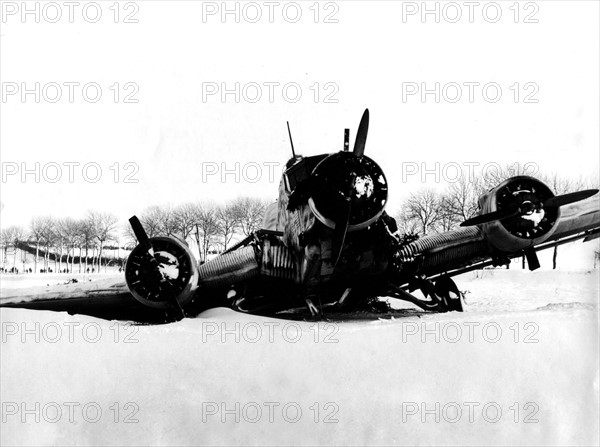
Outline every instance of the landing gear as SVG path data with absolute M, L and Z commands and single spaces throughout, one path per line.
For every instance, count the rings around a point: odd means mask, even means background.
M 459 291 L 457 286 L 451 278 L 446 276 L 442 276 L 435 281 L 435 296 L 443 301 L 448 311 L 454 311 L 463 312 L 462 302 L 463 296 L 462 292 Z
M 452 279 L 447 276 L 440 276 L 434 283 L 430 280 L 423 278 L 415 278 L 410 286 L 410 290 L 420 289 L 423 294 L 428 300 L 421 299 L 402 289 L 395 287 L 392 292 L 392 296 L 412 303 L 423 309 L 438 312 L 448 312 L 452 311 L 463 312 L 462 300 L 464 295 L 458 288 Z
M 312 317 L 316 319 L 320 319 L 322 316 L 320 309 L 316 307 L 316 306 L 311 298 L 312 297 L 305 296 L 304 299 L 307 307 L 310 312 Z M 313 296 L 312 296 L 313 299 L 317 297 Z

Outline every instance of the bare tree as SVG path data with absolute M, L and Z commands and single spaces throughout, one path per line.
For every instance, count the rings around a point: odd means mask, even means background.
M 0 244 L 2 248 L 3 252 L 3 268 L 6 269 L 6 265 L 8 261 L 8 251 L 11 245 L 13 236 L 12 231 L 12 227 L 4 229 L 0 232 Z
M 485 191 L 482 179 L 477 177 L 470 179 L 462 176 L 459 181 L 454 183 L 450 183 L 446 191 L 443 196 L 443 206 L 446 212 L 450 213 L 462 221 L 466 220 L 474 216 L 478 210 L 478 201 L 480 197 Z
M 24 241 L 25 237 L 25 231 L 23 227 L 19 226 L 12 226 L 12 245 L 14 249 L 13 268 L 17 269 L 16 268 L 17 252 L 18 254 L 20 243 Z
M 176 230 L 175 232 L 181 236 L 183 240 L 186 240 L 193 230 L 194 230 L 200 208 L 197 204 L 189 203 L 185 203 L 175 208 L 173 212 L 174 225 Z
M 66 260 L 67 268 L 72 274 L 75 255 L 75 249 L 78 243 L 79 234 L 78 229 L 78 225 L 77 221 L 69 217 L 61 219 L 59 223 L 59 228 L 63 238 L 65 242 L 67 253 Z M 69 260 L 70 262 L 70 269 L 69 266 Z
M 198 211 L 196 216 L 195 233 L 194 233 L 199 250 L 200 259 L 204 262 L 206 261 L 207 255 L 214 238 L 216 237 L 219 231 L 219 227 L 216 212 L 216 207 L 211 204 L 206 204 L 198 207 Z
M 419 225 L 419 230 L 424 236 L 435 230 L 441 219 L 441 204 L 442 202 L 440 194 L 431 189 L 423 189 L 415 193 L 411 194 L 407 201 L 404 203 L 402 213 L 407 219 L 416 221 Z
M 140 220 L 149 238 L 150 237 L 178 235 L 184 240 L 188 238 L 194 231 L 199 218 L 198 216 L 202 211 L 202 205 L 194 203 L 185 203 L 172 209 L 170 207 L 158 206 L 152 206 L 145 209 L 140 215 Z M 130 224 L 126 223 L 123 228 L 123 233 L 128 241 L 136 245 L 138 241 L 132 230 Z
M 144 210 L 140 216 L 140 221 L 144 227 L 148 237 L 169 236 L 177 234 L 178 229 L 177 220 L 174 212 L 170 207 L 158 206 L 153 206 Z
M 159 208 L 159 231 L 162 236 L 173 236 L 179 234 L 179 223 L 174 209 L 169 206 L 163 206 Z
M 556 172 L 554 172 L 548 175 L 543 175 L 538 177 L 551 188 L 556 195 L 566 194 L 572 192 L 586 188 L 586 181 L 582 177 L 574 178 L 567 178 L 563 176 Z
M 26 264 L 28 251 L 26 250 L 22 250 L 20 251 L 21 257 L 21 259 L 20 259 L 24 273 L 26 270 L 25 266 Z M 23 241 L 21 242 L 26 243 L 27 241 L 27 237 L 26 232 L 24 232 Z
M 149 237 L 155 237 L 160 235 L 160 228 L 162 216 L 162 212 L 158 206 L 154 206 L 147 208 L 141 213 L 139 217 L 140 221 L 143 226 L 145 231 Z
M 121 268 L 123 265 L 123 260 L 121 257 L 121 252 L 120 254 L 121 247 L 122 235 L 119 231 L 115 231 L 113 238 L 114 242 L 115 242 L 117 251 L 116 255 L 116 259 L 118 263 L 118 264 Z M 113 252 L 113 260 L 115 259 L 114 250 Z
M 121 225 L 121 233 L 125 238 L 126 242 L 125 246 L 129 246 L 131 247 L 136 246 L 138 242 L 129 222 L 126 222 Z
M 79 257 L 79 271 L 81 274 L 82 262 L 82 253 L 85 248 L 85 258 L 84 271 L 87 271 L 88 265 L 88 261 L 89 249 L 94 246 L 95 230 L 94 226 L 91 225 L 89 219 L 82 219 L 77 221 L 77 226 Z
M 103 248 L 105 243 L 113 238 L 118 220 L 113 214 L 104 212 L 90 211 L 89 210 L 87 218 L 93 230 L 93 235 L 98 244 L 97 265 L 99 274 L 100 272 Z
M 490 166 L 483 174 L 480 180 L 482 183 L 482 190 L 485 191 L 492 189 L 505 180 L 515 176 L 525 175 L 532 176 L 534 172 L 532 168 L 529 164 L 517 163 L 512 164 L 507 164 L 504 166 Z
M 8 257 L 9 250 L 12 246 L 13 252 L 13 269 L 16 268 L 16 262 L 18 250 L 19 243 L 23 240 L 24 235 L 24 231 L 22 227 L 16 226 L 11 226 L 0 231 L 0 243 L 4 252 L 3 257 L 3 266 L 5 270 L 7 269 Z
M 40 227 L 41 235 L 41 241 L 43 245 L 45 251 L 44 256 L 44 269 L 47 273 L 49 269 L 50 255 L 51 249 L 54 245 L 55 240 L 57 235 L 56 234 L 57 225 L 56 220 L 51 216 L 46 216 L 41 218 L 40 219 L 41 223 Z
M 438 230 L 442 232 L 454 230 L 463 220 L 453 211 L 446 196 L 441 196 L 439 206 L 440 206 L 439 213 L 439 218 L 437 224 Z
M 232 205 L 235 211 L 238 226 L 244 236 L 248 236 L 260 228 L 265 210 L 269 203 L 268 201 L 249 197 L 240 197 L 234 201 Z
M 416 219 L 408 217 L 405 207 L 403 207 L 399 214 L 395 216 L 395 218 L 398 228 L 398 233 L 407 235 L 408 234 L 417 234 L 419 231 L 419 224 Z
M 34 217 L 30 224 L 30 237 L 31 241 L 35 244 L 36 251 L 34 261 L 34 273 L 38 273 L 38 267 L 37 269 L 39 255 L 39 251 L 41 244 L 43 240 L 44 230 L 44 219 L 40 217 Z
M 239 224 L 237 212 L 234 202 L 231 202 L 224 205 L 218 206 L 216 210 L 216 213 L 218 232 L 222 242 L 223 250 L 227 250 L 228 245 L 234 236 Z
M 55 223 L 53 243 L 54 257 L 55 271 L 62 272 L 62 259 L 67 242 L 67 238 L 64 231 L 63 223 L 63 219 L 57 219 Z

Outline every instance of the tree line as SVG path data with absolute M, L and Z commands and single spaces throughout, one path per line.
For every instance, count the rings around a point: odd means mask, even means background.
M 58 218 L 51 216 L 37 216 L 33 218 L 27 228 L 20 226 L 12 226 L 1 230 L 0 235 L 0 245 L 3 251 L 3 269 L 7 270 L 9 250 L 13 250 L 13 270 L 17 269 L 17 255 L 20 248 L 23 262 L 29 249 L 34 253 L 34 272 L 38 272 L 38 266 L 41 257 L 42 266 L 39 270 L 47 271 L 51 270 L 50 261 L 54 260 L 54 271 L 63 271 L 63 264 L 65 269 L 73 272 L 76 257 L 79 265 L 79 271 L 90 268 L 100 270 L 104 250 L 107 242 L 119 241 L 114 238 L 118 219 L 113 214 L 94 211 L 89 211 L 83 219 L 75 219 L 70 217 Z
M 209 253 L 216 253 L 224 251 L 231 246 L 236 236 L 242 238 L 248 236 L 260 228 L 265 210 L 272 201 L 253 197 L 241 197 L 221 205 L 203 202 L 187 203 L 173 207 L 169 206 L 153 206 L 146 209 L 138 216 L 149 237 L 164 236 L 177 236 L 184 240 L 193 239 L 197 245 L 199 258 L 202 262 L 206 260 Z M 135 236 L 129 225 L 125 225 L 125 230 L 128 240 L 137 243 Z
M 91 210 L 81 220 L 69 217 L 37 216 L 32 218 L 28 227 L 18 226 L 11 226 L 0 231 L 0 247 L 3 253 L 2 260 L 2 271 L 10 271 L 12 262 L 12 270 L 17 271 L 18 254 L 21 249 L 21 263 L 25 261 L 26 252 L 30 251 L 34 256 L 34 272 L 47 271 L 52 270 L 50 261 L 54 261 L 54 272 L 66 271 L 74 272 L 76 263 L 80 273 L 90 271 L 100 272 L 103 264 L 105 268 L 111 260 L 102 255 L 107 248 L 130 250 L 136 245 L 137 241 L 128 223 L 120 223 L 117 217 L 111 213 Z M 209 252 L 219 252 L 227 249 L 236 236 L 244 237 L 259 229 L 265 209 L 270 201 L 249 197 L 241 197 L 221 205 L 209 203 L 187 203 L 173 207 L 169 205 L 149 207 L 143 211 L 139 217 L 149 237 L 162 236 L 176 236 L 184 240 L 193 237 L 199 248 L 198 258 L 205 261 Z M 116 262 L 122 266 L 124 259 L 120 258 Z

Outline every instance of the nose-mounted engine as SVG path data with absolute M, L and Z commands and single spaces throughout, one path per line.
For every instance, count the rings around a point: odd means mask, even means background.
M 528 176 L 518 176 L 506 180 L 480 199 L 481 215 L 497 215 L 502 218 L 483 224 L 483 229 L 489 242 L 496 248 L 505 252 L 514 252 L 540 243 L 549 238 L 556 229 L 561 214 L 559 206 L 552 204 L 551 199 L 555 196 L 550 188 L 539 180 Z
M 388 199 L 388 187 L 386 178 L 380 166 L 370 158 L 365 156 L 358 157 L 351 152 L 338 152 L 327 157 L 319 163 L 312 174 L 315 182 L 314 192 L 308 202 L 311 210 L 321 223 L 333 230 L 347 219 L 347 231 L 350 232 L 363 229 L 375 222 L 382 214 Z
M 322 225 L 333 231 L 333 266 L 337 265 L 347 233 L 365 229 L 378 220 L 382 215 L 388 199 L 388 184 L 382 169 L 375 161 L 364 155 L 369 123 L 369 112 L 367 108 L 361 118 L 353 150 L 349 152 L 349 130 L 346 128 L 344 151 L 325 156 L 315 156 L 299 160 L 287 169 L 284 175 L 287 189 L 290 193 L 287 209 L 292 211 L 307 203 L 310 211 Z

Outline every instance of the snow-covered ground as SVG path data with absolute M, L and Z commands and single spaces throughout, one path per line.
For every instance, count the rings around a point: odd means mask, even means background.
M 599 413 L 598 326 L 599 270 L 525 272 L 513 269 L 468 273 L 456 279 L 460 289 L 467 291 L 465 312 L 346 323 L 293 322 L 245 315 L 217 308 L 190 319 L 164 326 L 135 326 L 61 313 L 1 308 L 2 338 L 0 361 L 2 414 L 1 445 L 233 445 L 242 444 L 295 445 L 333 444 L 466 445 L 598 444 Z
M 33 287 L 52 287 L 69 283 L 74 279 L 81 283 L 101 280 L 109 278 L 113 279 L 118 277 L 124 279 L 124 273 L 116 273 L 59 273 L 19 274 L 15 275 L 10 273 L 0 274 L 0 292 L 2 297 L 7 296 L 12 296 L 14 290 L 21 290 L 24 292 Z

